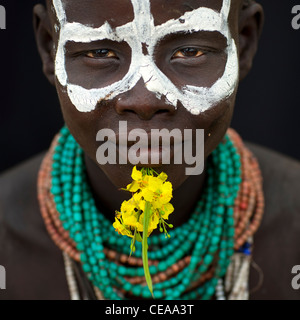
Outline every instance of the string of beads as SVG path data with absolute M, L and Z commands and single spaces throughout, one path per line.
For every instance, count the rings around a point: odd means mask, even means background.
M 229 266 L 239 250 L 254 233 L 258 227 L 262 217 L 264 203 L 262 191 L 262 183 L 258 165 L 254 157 L 245 147 L 239 137 L 233 130 L 229 130 L 224 139 L 208 159 L 206 188 L 188 222 L 170 231 L 171 238 L 167 239 L 162 235 L 152 235 L 149 239 L 149 264 L 154 286 L 154 297 L 160 299 L 211 299 L 215 294 L 220 296 L 221 279 L 231 270 Z M 76 261 L 80 261 L 84 272 L 95 287 L 98 294 L 107 299 L 147 298 L 151 297 L 144 278 L 141 255 L 141 246 L 137 246 L 134 257 L 130 257 L 130 239 L 125 239 L 117 234 L 108 220 L 97 209 L 87 181 L 83 157 L 83 152 L 65 126 L 54 141 L 42 164 L 39 175 L 38 188 L 40 207 L 47 229 L 53 240 L 66 255 Z M 226 282 L 233 284 L 240 277 L 238 273 Z M 227 285 L 226 295 L 237 287 Z M 239 284 L 244 297 L 247 286 Z M 242 273 L 247 283 L 247 271 L 245 266 Z M 243 255 L 250 256 L 250 247 Z

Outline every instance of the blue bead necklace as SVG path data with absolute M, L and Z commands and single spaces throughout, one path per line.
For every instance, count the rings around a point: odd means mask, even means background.
M 158 261 L 158 264 L 150 266 L 150 272 L 152 276 L 164 272 L 186 256 L 190 256 L 190 262 L 175 275 L 154 285 L 154 298 L 159 299 L 211 299 L 215 293 L 215 289 L 219 279 L 224 277 L 234 251 L 234 204 L 241 182 L 241 160 L 237 150 L 227 134 L 208 160 L 206 187 L 196 207 L 189 220 L 184 224 L 170 231 L 171 238 L 165 238 L 163 234 L 153 235 L 149 238 L 149 259 Z M 59 138 L 52 157 L 51 191 L 61 223 L 76 246 L 76 250 L 80 253 L 80 259 L 83 270 L 89 279 L 102 293 L 105 299 L 146 298 L 152 298 L 148 288 L 144 283 L 138 284 L 131 284 L 130 277 L 143 277 L 143 268 L 117 263 L 107 258 L 105 252 L 105 247 L 127 257 L 130 253 L 130 239 L 117 234 L 111 224 L 97 208 L 87 181 L 83 155 L 83 151 L 65 126 L 60 132 Z M 192 285 L 208 272 L 212 267 L 214 271 L 212 277 L 199 286 Z M 142 252 L 141 247 L 138 242 L 134 256 L 140 259 Z

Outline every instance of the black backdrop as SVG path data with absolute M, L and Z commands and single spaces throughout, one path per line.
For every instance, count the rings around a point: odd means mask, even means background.
M 238 130 L 244 139 L 260 144 L 291 156 L 300 159 L 300 34 L 300 30 L 294 30 L 290 24 L 293 17 L 291 12 L 294 5 L 300 5 L 300 0 L 277 0 L 269 1 L 263 0 L 266 18 L 264 31 L 253 69 L 247 78 L 241 83 L 238 96 L 232 127 Z M 35 45 L 32 27 L 32 8 L 35 3 L 42 2 L 37 0 L 0 0 L 0 4 L 6 8 L 7 16 L 7 30 L 0 30 L 0 144 L 0 172 L 43 150 L 47 149 L 54 135 L 63 124 L 55 91 L 48 83 L 42 73 L 41 64 Z

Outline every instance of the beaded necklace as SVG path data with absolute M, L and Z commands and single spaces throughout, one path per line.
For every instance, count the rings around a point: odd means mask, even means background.
M 237 275 L 233 276 L 233 263 L 242 256 L 249 266 L 251 252 L 247 240 L 251 238 L 258 227 L 263 213 L 264 202 L 261 185 L 261 178 L 258 165 L 252 154 L 244 146 L 240 138 L 233 130 L 229 130 L 223 140 L 208 159 L 206 188 L 188 222 L 170 231 L 171 238 L 167 239 L 162 235 L 152 235 L 149 239 L 149 264 L 154 286 L 154 298 L 159 299 L 211 299 L 214 295 L 222 300 L 225 296 L 221 294 L 222 280 L 226 274 L 224 291 L 233 298 L 238 295 L 235 288 L 243 288 L 243 297 L 247 297 L 245 284 L 235 287 L 233 279 L 238 279 Z M 64 252 L 68 279 L 72 275 L 67 257 L 80 262 L 84 272 L 93 285 L 97 295 L 107 299 L 151 298 L 144 276 L 141 255 L 141 247 L 138 243 L 134 257 L 130 255 L 130 239 L 124 238 L 117 234 L 111 224 L 97 208 L 87 181 L 82 150 L 65 126 L 54 141 L 41 166 L 38 185 L 40 207 L 47 229 L 53 240 Z M 238 270 L 242 271 L 247 284 L 249 268 L 239 265 Z

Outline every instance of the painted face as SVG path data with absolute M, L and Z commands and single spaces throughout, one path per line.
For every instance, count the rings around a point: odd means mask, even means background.
M 231 96 L 237 87 L 238 79 L 238 61 L 236 44 L 230 33 L 228 18 L 232 0 L 224 0 L 220 11 L 213 10 L 212 8 L 202 7 L 186 12 L 177 18 L 170 19 L 161 24 L 155 25 L 154 18 L 152 14 L 150 0 L 131 0 L 134 17 L 132 21 L 123 24 L 115 28 L 107 21 L 97 28 L 77 22 L 69 22 L 62 0 L 52 0 L 60 27 L 60 31 L 55 63 L 55 70 L 57 78 L 61 85 L 67 88 L 68 97 L 79 112 L 89 112 L 94 111 L 100 101 L 113 99 L 122 94 L 132 90 L 141 79 L 149 91 L 154 93 L 158 99 L 164 99 L 165 103 L 171 105 L 176 109 L 179 103 L 193 115 L 198 115 Z M 220 48 L 226 56 L 226 62 L 224 70 L 221 76 L 211 80 L 212 84 L 209 87 L 189 84 L 179 85 L 173 82 L 158 66 L 155 60 L 156 48 L 163 40 L 175 34 L 187 35 L 191 37 L 199 33 L 205 34 L 210 32 L 216 33 L 225 40 L 225 48 Z M 77 43 L 90 44 L 98 41 L 124 43 L 131 49 L 131 61 L 126 73 L 118 76 L 117 80 L 108 84 L 90 88 L 71 79 L 66 63 L 66 48 L 68 43 Z
M 116 187 L 122 187 L 129 183 L 132 165 L 99 165 L 96 159 L 96 153 L 100 143 L 95 140 L 100 129 L 110 129 L 120 137 L 119 121 L 127 121 L 128 131 L 140 127 L 148 133 L 153 129 L 166 129 L 170 132 L 174 129 L 178 129 L 182 132 L 186 129 L 205 129 L 204 153 L 206 157 L 214 150 L 223 137 L 230 123 L 234 106 L 238 75 L 237 51 L 235 42 L 238 38 L 238 24 L 239 4 L 228 0 L 105 0 L 53 0 L 53 30 L 55 42 L 55 62 L 56 84 L 64 119 L 72 134 L 85 152 L 87 158 L 99 167 Z M 169 164 L 160 168 L 167 173 L 175 188 L 180 187 L 187 178 L 184 165 Z

